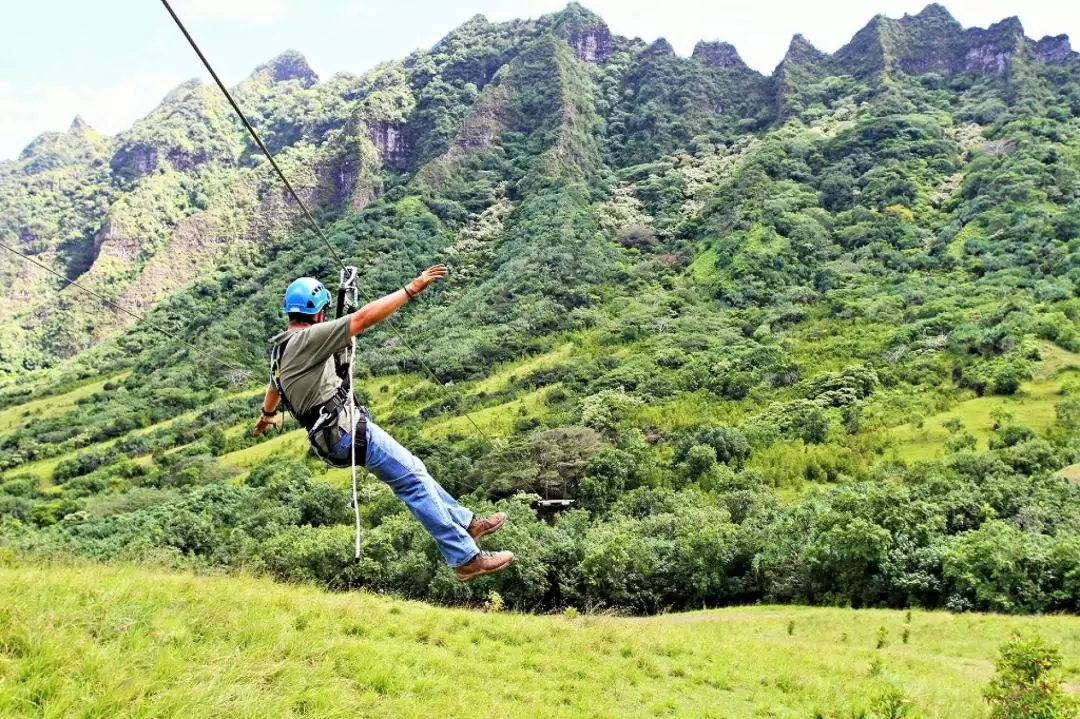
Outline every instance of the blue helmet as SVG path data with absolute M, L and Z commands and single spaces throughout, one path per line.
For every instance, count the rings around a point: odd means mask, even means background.
M 315 315 L 330 304 L 331 300 L 330 294 L 323 284 L 313 277 L 302 277 L 292 282 L 286 290 L 284 298 L 283 314 L 298 313 L 309 315 Z

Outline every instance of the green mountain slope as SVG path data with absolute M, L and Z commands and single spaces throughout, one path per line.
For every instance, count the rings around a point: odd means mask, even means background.
M 371 588 L 449 602 L 481 601 L 493 586 L 517 609 L 617 606 L 640 611 L 759 601 L 1036 612 L 1080 609 L 1080 490 L 1067 480 L 1080 457 L 1080 61 L 1064 37 L 1029 40 L 1014 18 L 985 29 L 962 29 L 940 5 L 900 19 L 875 18 L 835 55 L 824 54 L 798 35 L 771 77 L 751 71 L 728 43 L 701 42 L 687 59 L 662 39 L 650 44 L 613 35 L 597 15 L 575 4 L 537 20 L 493 23 L 476 16 L 431 48 L 357 75 L 319 80 L 295 51 L 274 58 L 236 88 L 238 97 L 341 254 L 360 267 L 364 295 L 387 293 L 436 260 L 450 262 L 451 278 L 393 320 L 449 389 L 439 389 L 388 327 L 375 328 L 360 341 L 364 399 L 448 487 L 477 507 L 506 506 L 515 524 L 501 539 L 522 557 L 515 569 L 482 588 L 458 587 L 440 566 L 430 543 L 380 485 L 364 481 L 367 559 L 351 566 L 343 478 L 304 459 L 298 433 L 257 440 L 248 436 L 284 285 L 299 274 L 334 278 L 338 269 L 214 91 L 188 82 L 125 134 L 104 139 L 77 122 L 66 135 L 45 135 L 0 169 L 3 241 L 62 269 L 174 336 L 119 315 L 5 252 L 0 257 L 0 506 L 2 542 L 25 553 L 67 551 L 103 559 L 177 554 L 214 567 L 245 566 L 283 578 Z M 543 522 L 529 504 L 532 496 L 575 499 L 574 510 Z

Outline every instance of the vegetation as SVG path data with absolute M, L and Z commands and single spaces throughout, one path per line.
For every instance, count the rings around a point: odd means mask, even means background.
M 1002 650 L 997 666 L 997 672 L 986 693 L 986 697 L 993 707 L 991 714 L 992 719 L 1007 719 L 1013 717 L 1044 717 L 1048 719 L 1075 717 L 1078 711 L 1074 700 L 1064 693 L 1061 679 L 1053 673 L 1061 661 L 1060 652 L 1037 637 L 1025 640 L 1015 635 Z
M 381 484 L 363 481 L 364 560 L 353 564 L 345 477 L 303 458 L 299 432 L 257 440 L 248 436 L 284 284 L 297 275 L 335 276 L 337 269 L 317 236 L 304 226 L 222 102 L 207 88 L 184 84 L 126 134 L 107 140 L 82 127 L 37 141 L 0 171 L 0 196 L 15 209 L 0 224 L 2 238 L 65 268 L 177 336 L 168 340 L 145 323 L 127 324 L 68 289 L 0 264 L 6 295 L 0 314 L 0 545 L 39 560 L 60 554 L 250 571 L 337 589 L 360 587 L 422 599 L 536 611 L 609 608 L 645 613 L 752 602 L 1035 613 L 1080 611 L 1080 490 L 1073 480 L 1080 450 L 1080 60 L 1027 40 L 1013 23 L 964 34 L 939 6 L 899 21 L 877 19 L 838 54 L 826 57 L 798 38 L 772 79 L 753 73 L 727 45 L 702 44 L 691 58 L 676 58 L 669 45 L 612 37 L 598 17 L 575 5 L 533 22 L 471 20 L 432 48 L 366 73 L 319 82 L 296 52 L 275 58 L 238 87 L 238 94 L 341 253 L 361 268 L 364 295 L 385 293 L 438 258 L 452 263 L 452 277 L 395 321 L 448 389 L 438 390 L 410 351 L 384 326 L 360 341 L 364 400 L 452 492 L 480 511 L 503 507 L 513 518 L 498 540 L 520 558 L 506 574 L 465 587 L 452 582 L 429 539 Z M 575 499 L 573 509 L 542 520 L 530 503 L 536 497 Z M 880 635 L 882 649 L 905 645 L 896 628 Z M 225 370 L 191 349 L 191 345 L 250 373 Z M 1005 54 L 1004 68 L 979 60 Z
M 0 669 L 0 715 L 219 716 L 292 716 L 461 714 L 469 711 L 510 716 L 711 716 L 721 706 L 726 716 L 936 716 L 963 719 L 986 716 L 982 693 L 995 670 L 991 658 L 1012 632 L 1041 633 L 1074 657 L 1077 649 L 1073 618 L 1014 618 L 938 613 L 763 607 L 633 619 L 596 615 L 525 616 L 496 611 L 480 614 L 358 593 L 334 594 L 247 577 L 229 578 L 169 574 L 128 567 L 75 566 L 0 568 L 0 637 L 5 654 Z M 902 626 L 910 626 L 911 641 L 875 648 L 881 628 L 897 637 Z M 1062 677 L 1075 682 L 1078 675 L 1074 661 L 1063 664 Z

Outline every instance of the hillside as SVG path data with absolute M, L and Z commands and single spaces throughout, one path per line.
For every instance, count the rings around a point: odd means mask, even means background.
M 833 55 L 797 36 L 771 76 L 748 69 L 730 43 L 703 41 L 685 58 L 662 39 L 649 43 L 612 34 L 601 17 L 574 3 L 542 18 L 493 23 L 477 15 L 433 46 L 364 73 L 320 79 L 294 50 L 266 62 L 235 88 L 239 100 L 343 257 L 359 266 L 365 296 L 389 292 L 438 259 L 451 265 L 449 280 L 392 319 L 447 387 L 439 389 L 395 335 L 381 326 L 360 338 L 362 393 L 378 419 L 418 453 L 447 488 L 477 509 L 505 508 L 513 520 L 497 541 L 519 555 L 511 572 L 473 586 L 455 584 L 422 531 L 381 484 L 363 480 L 364 561 L 353 565 L 345 477 L 304 457 L 301 432 L 250 438 L 283 287 L 299 274 L 336 278 L 336 266 L 213 88 L 185 82 L 129 130 L 109 139 L 76 120 L 66 132 L 45 134 L 0 168 L 0 239 L 148 319 L 137 322 L 0 249 L 0 545 L 29 560 L 59 554 L 255 572 L 278 578 L 477 606 L 493 588 L 516 610 L 613 607 L 640 613 L 757 602 L 1035 613 L 1080 611 L 1080 94 L 1080 60 L 1065 36 L 1029 39 L 1015 17 L 985 28 L 963 28 L 939 4 L 900 19 L 877 17 Z M 534 497 L 574 499 L 574 509 L 552 517 L 537 516 Z
M 792 717 L 915 716 L 960 719 L 985 716 L 980 692 L 992 672 L 998 646 L 1014 632 L 1040 632 L 1075 657 L 1078 653 L 1074 618 L 1009 618 L 937 613 L 753 607 L 641 619 L 480 614 L 354 593 L 336 595 L 248 578 L 216 578 L 154 573 L 130 568 L 0 568 L 0 716 L 64 715 L 185 717 L 322 716 L 585 716 Z M 1076 681 L 1080 667 L 1068 665 L 1065 678 Z M 886 645 L 877 649 L 882 628 Z

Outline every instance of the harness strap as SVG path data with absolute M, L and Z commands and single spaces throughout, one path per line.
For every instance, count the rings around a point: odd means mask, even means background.
M 332 434 L 337 425 L 341 412 L 350 402 L 355 409 L 353 416 L 356 423 L 366 423 L 367 411 L 356 400 L 355 395 L 351 392 L 352 384 L 352 374 L 347 375 L 348 385 L 342 384 L 336 394 L 328 401 L 304 413 L 299 413 L 288 400 L 282 381 L 280 364 L 287 344 L 292 335 L 290 334 L 272 348 L 270 359 L 271 382 L 286 409 L 307 431 L 309 441 L 315 454 L 326 463 L 335 466 L 326 453 L 320 447 L 317 439 L 321 439 L 328 451 L 334 443 Z M 358 441 L 366 446 L 366 437 L 357 438 L 354 426 L 352 434 L 354 448 Z M 361 463 L 365 456 L 361 455 Z
M 282 385 L 280 364 L 283 354 L 288 343 L 292 336 L 291 334 L 287 334 L 285 338 L 276 344 L 272 349 L 270 355 L 270 377 L 271 383 L 277 392 L 281 401 L 284 405 L 287 411 L 302 424 L 304 423 L 287 398 Z
M 351 404 L 350 438 L 351 500 L 355 516 L 355 560 L 361 559 L 361 519 L 359 503 L 357 475 L 357 456 L 364 463 L 367 449 L 366 424 L 369 416 L 367 410 L 355 399 L 353 371 L 356 347 L 355 336 L 351 340 L 346 361 L 339 365 L 335 354 L 336 368 L 343 381 L 337 393 L 331 399 L 307 413 L 299 414 L 287 399 L 281 377 L 281 360 L 287 344 L 292 335 L 289 334 L 271 349 L 270 360 L 271 382 L 285 407 L 307 430 L 307 436 L 312 452 L 330 466 L 339 466 L 329 459 L 329 451 L 334 444 L 333 433 L 339 421 L 341 412 L 347 404 Z M 320 446 L 320 433 L 323 446 L 328 449 L 325 453 Z M 363 426 L 363 433 L 357 430 Z

